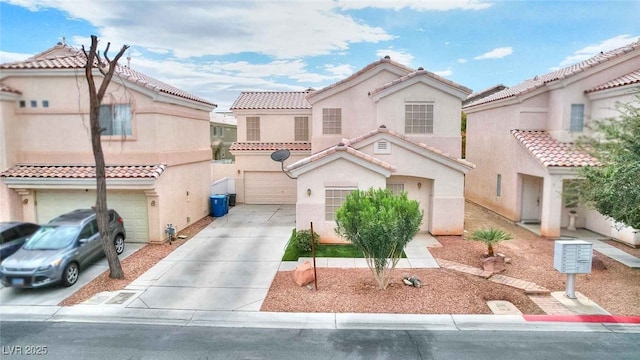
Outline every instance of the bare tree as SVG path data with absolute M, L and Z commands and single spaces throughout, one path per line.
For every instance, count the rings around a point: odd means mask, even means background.
M 92 146 L 95 162 L 97 191 L 96 206 L 96 215 L 100 238 L 110 268 L 110 278 L 123 279 L 124 273 L 114 246 L 110 241 L 108 211 L 106 197 L 106 176 L 104 155 L 101 143 L 101 132 L 105 130 L 100 127 L 99 116 L 100 105 L 116 69 L 118 61 L 130 46 L 124 44 L 113 60 L 109 59 L 108 54 L 110 43 L 108 43 L 104 52 L 104 62 L 97 49 L 98 43 L 97 36 L 91 35 L 91 46 L 88 52 L 81 46 L 87 60 L 85 66 L 85 73 L 89 88 L 90 110 L 90 125 Z M 101 84 L 97 90 L 93 72 L 96 67 L 103 76 Z

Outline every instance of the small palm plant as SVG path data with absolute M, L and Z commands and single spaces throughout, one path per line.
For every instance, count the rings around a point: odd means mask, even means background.
M 483 229 L 474 231 L 469 239 L 470 240 L 480 241 L 485 243 L 488 247 L 488 257 L 494 257 L 493 245 L 505 240 L 509 240 L 513 238 L 510 235 L 502 230 L 494 228 L 490 228 L 488 229 Z

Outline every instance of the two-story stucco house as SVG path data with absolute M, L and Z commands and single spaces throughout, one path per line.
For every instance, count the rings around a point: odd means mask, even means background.
M 395 192 L 406 191 L 409 198 L 417 200 L 424 215 L 421 231 L 437 235 L 462 235 L 464 220 L 464 175 L 474 167 L 471 163 L 460 159 L 461 149 L 460 121 L 462 100 L 470 94 L 471 90 L 422 69 L 414 70 L 391 60 L 387 57 L 370 64 L 347 78 L 317 91 L 277 93 L 263 92 L 241 94 L 232 107 L 238 121 L 238 141 L 232 148 L 239 168 L 236 189 L 246 203 L 296 203 L 296 228 L 307 229 L 312 221 L 323 242 L 342 242 L 335 234 L 334 212 L 353 189 L 388 188 Z M 268 158 L 272 152 L 282 148 L 290 149 L 292 156 L 283 164 L 287 175 L 281 173 L 281 164 Z
M 567 193 L 581 166 L 598 165 L 596 160 L 572 147 L 572 141 L 588 131 L 587 126 L 591 120 L 617 116 L 615 102 L 632 103 L 640 82 L 640 42 L 599 54 L 585 61 L 525 81 L 510 88 L 470 102 L 463 109 L 467 114 L 467 159 L 478 167 L 466 177 L 466 195 L 468 199 L 486 207 L 514 221 L 539 225 L 541 235 L 553 238 L 561 235 L 561 229 L 569 226 L 572 220 L 577 228 L 584 228 L 634 244 L 640 244 L 638 233 L 629 228 L 621 228 L 595 211 L 578 204 Z
M 234 161 L 234 156 L 230 152 L 230 148 L 233 143 L 237 141 L 237 122 L 232 113 L 226 112 L 210 112 L 210 132 L 212 155 L 214 162 L 231 163 Z
M 209 114 L 217 105 L 135 71 L 128 66 L 119 65 L 99 111 L 104 129 L 102 142 L 107 168 L 107 205 L 119 212 L 124 219 L 129 242 L 163 241 L 166 224 L 171 223 L 180 229 L 208 214 L 211 151 L 209 133 Z M 85 57 L 82 52 L 62 44 L 58 45 L 24 61 L 1 64 L 0 121 L 0 220 L 20 220 L 43 223 L 60 214 L 78 208 L 87 208 L 95 205 L 95 166 L 90 139 L 88 86 L 84 73 Z M 96 68 L 94 74 L 99 84 L 102 77 Z

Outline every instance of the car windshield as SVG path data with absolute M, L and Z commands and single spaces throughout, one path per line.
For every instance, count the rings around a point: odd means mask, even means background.
M 70 245 L 76 239 L 80 229 L 76 226 L 43 226 L 35 233 L 31 237 L 24 245 L 24 249 L 31 250 L 54 250 L 61 249 Z

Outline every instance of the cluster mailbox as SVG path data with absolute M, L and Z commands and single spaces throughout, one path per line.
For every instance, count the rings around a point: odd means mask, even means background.
M 592 244 L 588 242 L 580 240 L 572 240 L 568 241 L 561 240 L 555 241 L 554 252 L 554 268 L 562 273 L 590 273 L 592 264 Z
M 583 274 L 591 272 L 592 263 L 593 245 L 587 241 L 579 240 L 557 240 L 554 245 L 554 268 L 560 272 L 567 274 L 566 291 L 566 296 L 571 299 L 576 299 L 575 290 L 575 282 L 576 274 Z

